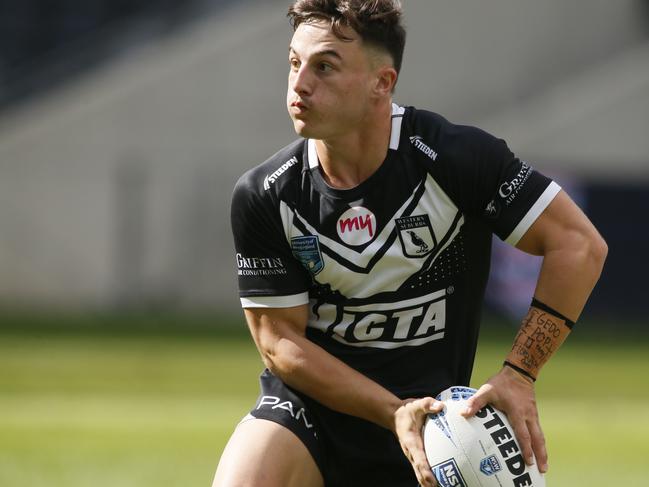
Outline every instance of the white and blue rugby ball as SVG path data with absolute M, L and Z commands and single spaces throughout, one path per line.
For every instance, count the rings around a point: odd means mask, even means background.
M 440 487 L 545 487 L 545 479 L 536 466 L 526 467 L 520 448 L 508 419 L 504 413 L 490 406 L 484 408 L 472 418 L 466 419 L 460 414 L 466 407 L 466 401 L 477 391 L 471 388 L 455 386 L 440 393 L 436 399 L 445 403 L 444 411 L 429 415 L 423 427 L 424 446 L 428 461 Z

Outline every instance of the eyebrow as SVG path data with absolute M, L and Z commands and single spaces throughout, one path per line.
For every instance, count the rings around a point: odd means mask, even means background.
M 327 49 L 315 52 L 312 56 L 330 56 L 335 58 L 341 61 L 343 60 L 341 55 L 335 50 L 331 49 Z M 289 46 L 289 53 L 293 52 L 293 53 L 297 54 L 297 53 L 293 48 L 292 46 Z

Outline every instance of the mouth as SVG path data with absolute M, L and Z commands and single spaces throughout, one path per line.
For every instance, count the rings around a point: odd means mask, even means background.
M 309 108 L 306 104 L 301 101 L 293 101 L 290 105 L 290 107 L 297 110 L 298 111 L 303 112 L 307 110 Z

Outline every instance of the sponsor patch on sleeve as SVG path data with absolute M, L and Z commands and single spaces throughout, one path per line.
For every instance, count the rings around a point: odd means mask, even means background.
M 511 180 L 503 182 L 500 186 L 497 194 L 507 207 L 514 201 L 532 173 L 532 167 L 522 160 L 518 173 Z
M 248 276 L 250 277 L 287 275 L 287 271 L 281 258 L 277 257 L 247 257 L 237 252 L 236 259 L 239 276 Z

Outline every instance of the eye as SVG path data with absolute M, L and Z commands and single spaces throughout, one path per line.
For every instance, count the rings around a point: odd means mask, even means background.
M 325 73 L 333 70 L 333 66 L 327 63 L 323 62 L 322 62 L 318 64 L 318 70 Z
M 298 70 L 300 66 L 300 63 L 298 59 L 294 58 L 289 58 L 289 64 L 292 70 Z

